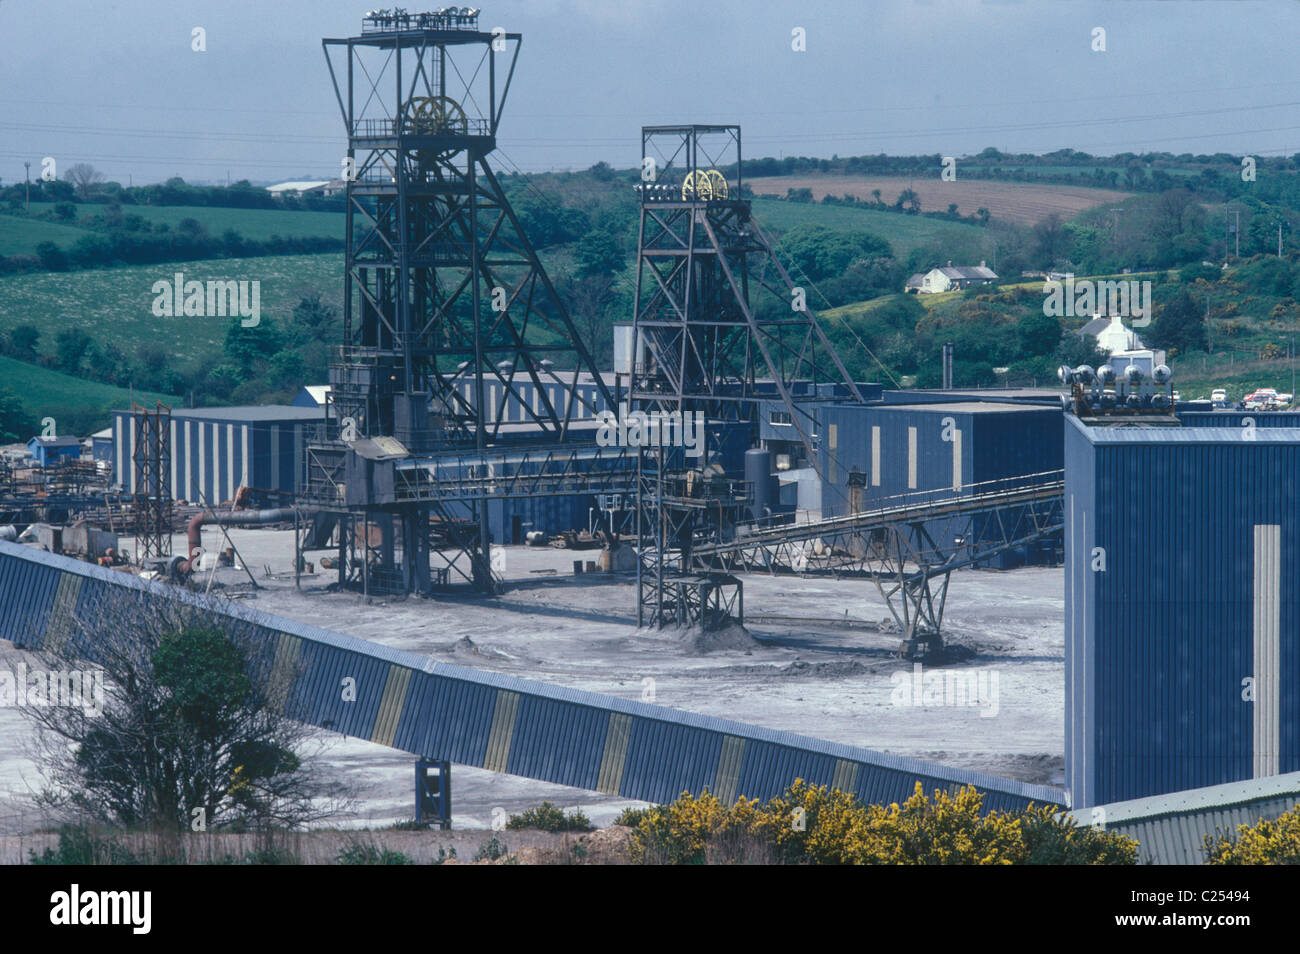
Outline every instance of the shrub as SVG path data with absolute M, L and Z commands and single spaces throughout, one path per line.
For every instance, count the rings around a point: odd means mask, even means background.
M 739 799 L 730 809 L 708 791 L 696 797 L 686 792 L 671 804 L 645 810 L 638 817 L 632 849 L 632 859 L 646 863 L 677 864 L 779 862 L 801 864 L 1135 864 L 1137 844 L 1126 836 L 1075 826 L 1051 806 L 1032 806 L 1021 812 L 982 812 L 983 796 L 970 785 L 953 794 L 938 790 L 928 799 L 918 782 L 913 796 L 902 804 L 865 805 L 846 792 L 797 780 L 783 794 L 760 806 L 757 800 Z
M 566 814 L 549 801 L 544 801 L 541 805 L 528 809 L 521 814 L 510 815 L 505 827 L 512 830 L 525 829 L 535 829 L 552 832 L 565 831 L 590 831 L 592 827 L 588 818 L 579 810 L 575 809 L 572 813 Z
M 401 852 L 372 844 L 354 844 L 340 851 L 335 859 L 338 864 L 345 865 L 414 865 L 413 860 L 407 855 Z
M 651 809 L 647 808 L 637 808 L 627 807 L 616 818 L 613 823 L 616 826 L 633 827 L 637 827 L 643 819 L 647 816 Z
M 1300 803 L 1274 820 L 1263 819 L 1252 825 L 1238 825 L 1235 835 L 1205 836 L 1206 864 L 1218 865 L 1300 865 Z
M 508 846 L 493 836 L 489 841 L 481 843 L 472 860 L 476 862 L 487 860 L 494 861 L 504 857 L 508 852 Z
M 94 832 L 84 826 L 69 826 L 60 827 L 57 849 L 47 847 L 39 856 L 34 849 L 29 849 L 29 863 L 35 865 L 135 865 L 145 863 L 112 838 Z

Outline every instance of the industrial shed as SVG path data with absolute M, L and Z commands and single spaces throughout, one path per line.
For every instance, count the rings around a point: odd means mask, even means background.
M 1289 428 L 1245 428 L 1089 427 L 1072 416 L 1066 420 L 1065 578 L 1066 780 L 1075 808 L 1300 771 L 1300 508 L 1294 474 L 1300 461 L 1300 432 Z
M 240 485 L 282 493 L 296 493 L 300 489 L 305 445 L 309 431 L 323 423 L 322 409 L 277 405 L 183 409 L 172 410 L 168 443 L 171 457 L 171 494 L 174 499 L 215 505 L 233 498 Z M 129 411 L 114 411 L 113 416 L 113 483 L 121 485 L 125 493 L 135 493 L 135 476 L 132 459 L 136 424 Z
M 943 403 L 903 405 L 827 405 L 821 409 L 820 463 L 823 476 L 822 511 L 827 518 L 869 508 L 881 498 L 915 493 L 920 501 L 928 491 L 943 497 L 970 492 L 972 484 L 1061 469 L 1062 463 L 1061 408 L 1002 402 L 954 401 Z M 863 484 L 856 505 L 852 483 Z

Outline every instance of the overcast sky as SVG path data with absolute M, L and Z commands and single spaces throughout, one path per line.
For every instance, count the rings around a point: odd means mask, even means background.
M 986 148 L 1040 153 L 1067 147 L 1097 154 L 1149 150 L 1267 155 L 1300 153 L 1300 3 L 1295 0 L 912 0 L 724 0 L 483 0 L 482 28 L 501 26 L 525 35 L 518 68 L 502 123 L 498 165 L 532 170 L 585 168 L 602 159 L 622 168 L 636 165 L 641 124 L 726 121 L 743 125 L 746 155 L 967 154 Z M 138 184 L 180 175 L 190 181 L 338 176 L 344 135 L 319 40 L 351 35 L 377 0 L 225 0 L 0 0 L 0 180 L 22 180 L 24 160 L 88 161 L 113 178 Z M 207 52 L 191 51 L 192 28 L 206 30 Z M 806 33 L 806 52 L 790 48 L 796 26 Z M 1104 27 L 1106 52 L 1093 51 L 1095 27 Z M 411 11 L 437 7 L 406 0 Z

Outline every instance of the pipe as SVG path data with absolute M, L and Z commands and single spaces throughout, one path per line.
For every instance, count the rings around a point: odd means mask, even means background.
M 296 512 L 295 508 L 274 508 L 217 515 L 206 512 L 197 513 L 187 524 L 187 557 L 174 564 L 176 572 L 182 576 L 188 576 L 193 572 L 197 554 L 201 552 L 201 527 L 206 523 L 212 523 L 224 526 L 238 526 L 261 525 L 292 519 Z
M 0 540 L 4 540 L 12 542 L 17 540 L 18 536 L 17 528 L 11 525 L 0 527 Z

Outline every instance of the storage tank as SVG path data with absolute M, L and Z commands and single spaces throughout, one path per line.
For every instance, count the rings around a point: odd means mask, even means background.
M 753 488 L 753 500 L 751 508 L 751 517 L 756 520 L 770 516 L 776 495 L 774 486 L 775 480 L 772 472 L 770 451 L 763 448 L 751 448 L 744 453 L 744 481 Z

